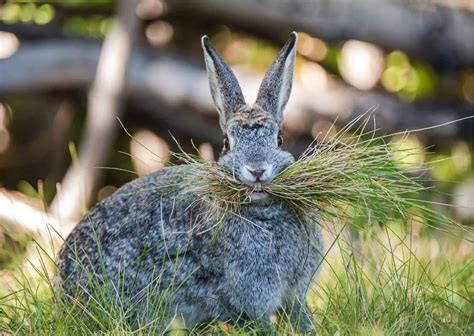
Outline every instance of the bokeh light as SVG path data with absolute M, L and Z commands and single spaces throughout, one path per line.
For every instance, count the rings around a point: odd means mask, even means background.
M 8 24 L 16 23 L 19 19 L 21 14 L 21 8 L 20 4 L 14 3 L 9 3 L 11 4 L 6 4 L 2 9 L 1 17 L 4 22 Z
M 376 86 L 384 69 L 385 63 L 385 56 L 381 49 L 374 45 L 369 43 L 353 40 L 345 42 L 342 48 L 340 58 L 340 72 L 345 81 L 357 88 L 361 90 L 369 90 Z
M 470 149 L 466 142 L 460 142 L 455 143 L 451 150 L 452 155 L 452 159 L 455 170 L 458 174 L 462 174 L 471 168 L 471 164 L 472 160 Z
M 117 187 L 116 187 L 112 185 L 106 185 L 99 190 L 97 195 L 97 199 L 99 202 L 103 200 L 112 194 L 117 190 Z
M 145 35 L 149 43 L 154 46 L 159 47 L 164 45 L 168 43 L 172 40 L 174 34 L 174 30 L 171 24 L 165 21 L 155 21 L 147 26 L 145 30 Z
M 16 52 L 20 45 L 20 42 L 18 38 L 12 33 L 8 32 L 0 31 L 0 59 L 8 58 Z
M 464 183 L 455 187 L 453 194 L 453 203 L 455 207 L 455 211 L 457 218 L 462 219 L 460 220 L 470 221 L 474 220 L 474 177 L 467 179 Z M 471 249 L 473 245 L 470 241 Z
M 133 138 L 130 143 L 130 152 L 133 166 L 138 175 L 142 176 L 156 171 L 164 167 L 165 163 L 170 159 L 170 150 L 167 142 L 149 130 L 142 129 L 133 134 Z
M 402 168 L 409 170 L 414 170 L 422 168 L 425 161 L 425 152 L 424 145 L 416 135 L 411 134 L 407 136 L 403 135 L 394 136 L 390 141 L 392 147 L 397 150 L 395 152 L 396 156 L 395 158 Z
M 452 182 L 467 172 L 471 169 L 472 155 L 469 146 L 465 142 L 459 141 L 451 149 L 451 153 L 439 153 L 435 154 L 432 160 L 431 169 L 432 174 L 437 180 L 444 181 L 448 181 Z
M 35 24 L 42 25 L 50 23 L 54 19 L 55 15 L 55 11 L 54 7 L 50 4 L 46 3 L 42 4 L 37 4 L 33 2 L 26 3 L 8 3 L 4 5 L 1 9 L 0 17 L 2 21 L 8 24 L 12 24 L 19 21 L 23 23 L 30 23 L 34 22 Z
M 300 81 L 304 88 L 312 91 L 319 92 L 326 90 L 328 85 L 328 76 L 326 70 L 320 65 L 316 63 L 312 62 L 303 62 L 299 68 L 299 77 Z
M 418 97 L 428 97 L 432 95 L 438 85 L 438 79 L 432 68 L 425 64 L 412 64 L 407 55 L 401 51 L 396 50 L 390 53 L 387 57 L 387 66 L 382 75 L 382 84 L 388 91 L 396 93 L 404 100 L 411 101 Z
M 298 33 L 299 38 L 298 45 L 298 52 L 306 57 L 310 58 L 312 60 L 316 61 L 320 61 L 324 60 L 328 53 L 328 49 L 325 43 L 321 40 L 317 38 L 311 36 L 303 32 Z
M 153 19 L 160 16 L 164 14 L 167 8 L 165 3 L 163 1 L 159 0 L 143 0 L 138 3 L 136 10 L 137 16 L 144 20 L 148 20 Z
M 44 4 L 40 6 L 39 6 L 34 16 L 34 20 L 36 24 L 38 24 L 42 25 L 47 24 L 52 21 L 55 15 L 55 12 L 54 7 L 49 4 Z
M 36 5 L 32 3 L 27 3 L 22 6 L 19 18 L 21 22 L 26 23 L 30 22 L 33 20 L 35 13 L 36 9 Z
M 387 60 L 388 67 L 384 72 L 382 78 L 382 83 L 387 90 L 394 92 L 398 92 L 404 88 L 408 83 L 410 77 L 412 78 L 413 73 L 412 73 L 410 64 L 407 56 L 403 52 L 399 51 L 394 51 L 388 55 Z
M 214 161 L 215 159 L 214 151 L 212 145 L 209 143 L 202 143 L 199 147 L 198 149 L 200 158 L 206 161 Z

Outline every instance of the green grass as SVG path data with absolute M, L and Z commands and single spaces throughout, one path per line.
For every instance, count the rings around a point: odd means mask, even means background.
M 398 224 L 389 224 L 383 228 L 375 227 L 362 232 L 358 237 L 343 227 L 333 227 L 333 233 L 326 233 L 327 252 L 318 281 L 309 291 L 308 296 L 315 326 L 315 334 L 322 335 L 472 335 L 474 323 L 472 312 L 474 289 L 474 249 L 466 242 L 459 239 L 433 236 L 417 237 Z M 157 293 L 151 289 L 140 303 L 140 313 L 136 315 L 126 308 L 118 295 L 110 295 L 112 290 L 90 280 L 93 299 L 86 304 L 71 300 L 64 294 L 56 290 L 51 279 L 55 271 L 54 264 L 43 249 L 36 249 L 38 259 L 27 261 L 19 270 L 10 272 L 12 293 L 0 286 L 0 331 L 22 335 L 26 334 L 43 335 L 135 334 L 142 335 L 153 334 L 168 323 L 169 311 L 163 293 Z M 216 323 L 211 323 L 187 332 L 198 335 L 212 333 L 220 335 L 231 334 L 252 334 L 252 326 L 242 329 Z M 293 334 L 292 327 L 286 324 L 282 318 L 275 321 L 281 334 Z M 184 327 L 177 321 L 171 327 L 177 335 Z M 178 285 L 167 290 L 166 296 L 178 289 Z M 460 253 L 460 246 L 468 246 L 467 252 Z
M 338 251 L 334 258 L 327 257 L 328 266 L 317 289 L 315 306 L 324 309 L 316 312 L 325 331 L 320 333 L 330 335 L 338 331 L 343 334 L 408 335 L 462 335 L 472 333 L 472 296 L 474 292 L 472 281 L 474 273 L 474 263 L 472 251 L 470 257 L 460 258 L 448 240 L 440 243 L 435 238 L 421 239 L 408 235 L 402 238 L 400 228 L 395 225 L 395 229 L 390 225 L 382 229 L 372 230 L 371 236 L 356 243 L 356 247 L 346 242 L 339 242 Z

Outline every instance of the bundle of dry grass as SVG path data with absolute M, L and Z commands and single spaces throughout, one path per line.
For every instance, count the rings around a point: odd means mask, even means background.
M 309 147 L 303 155 L 293 164 L 281 172 L 271 183 L 257 187 L 262 190 L 285 202 L 297 212 L 307 217 L 317 216 L 327 220 L 352 220 L 356 217 L 363 218 L 369 223 L 393 221 L 406 221 L 415 216 L 422 216 L 428 225 L 435 224 L 439 229 L 455 223 L 431 209 L 430 202 L 420 198 L 420 193 L 430 188 L 421 174 L 425 170 L 418 166 L 411 169 L 405 165 L 401 168 L 403 159 L 418 154 L 416 150 L 407 150 L 394 147 L 386 141 L 388 136 L 375 136 L 375 131 L 364 132 L 371 117 L 360 118 L 353 121 L 331 138 L 327 137 Z M 213 162 L 204 162 L 189 154 L 181 153 L 174 155 L 194 168 L 194 173 L 186 182 L 191 190 L 212 206 L 210 211 L 237 212 L 241 205 L 250 202 L 250 194 L 254 189 L 242 184 L 229 171 Z

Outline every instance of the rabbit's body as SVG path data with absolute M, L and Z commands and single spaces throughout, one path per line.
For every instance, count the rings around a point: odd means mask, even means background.
M 227 213 L 222 223 L 220 217 L 205 216 L 207 203 L 180 181 L 193 175 L 191 168 L 185 165 L 167 168 L 129 183 L 92 209 L 73 231 L 59 254 L 59 266 L 63 287 L 74 296 L 89 295 L 91 278 L 109 285 L 124 305 L 138 309 L 142 296 L 164 296 L 171 312 L 182 317 L 189 326 L 212 320 L 240 322 L 261 319 L 269 327 L 270 315 L 281 309 L 300 330 L 309 330 L 311 322 L 305 299 L 306 291 L 322 260 L 322 248 L 319 225 L 302 219 L 283 202 L 259 190 L 258 185 L 269 182 L 294 160 L 291 154 L 281 149 L 280 132 L 282 112 L 290 94 L 297 34 L 293 33 L 266 74 L 254 107 L 246 104 L 234 75 L 205 37 L 203 43 L 212 96 L 220 114 L 220 122 L 225 138 L 224 149 L 218 163 L 226 168 L 244 185 L 250 189 L 250 203 L 241 205 L 237 213 Z
M 195 222 L 196 215 L 204 211 L 197 198 L 188 194 L 183 198 L 183 190 L 165 186 L 177 184 L 184 175 L 189 173 L 186 166 L 164 168 L 158 172 L 131 182 L 92 209 L 73 231 L 67 245 L 58 256 L 62 272 L 67 275 L 67 282 L 74 286 L 81 284 L 84 290 L 88 283 L 84 269 L 104 279 L 104 267 L 109 280 L 124 301 L 138 302 L 150 289 L 163 291 L 179 287 L 170 297 L 172 311 L 183 317 L 188 325 L 214 320 L 234 321 L 242 314 L 251 319 L 266 318 L 286 305 L 291 309 L 296 304 L 297 294 L 303 297 L 321 259 L 319 232 L 314 224 L 304 225 L 283 203 L 276 201 L 269 204 L 243 205 L 239 214 L 223 224 L 216 239 L 216 223 L 208 221 Z M 78 288 L 68 288 L 73 291 Z

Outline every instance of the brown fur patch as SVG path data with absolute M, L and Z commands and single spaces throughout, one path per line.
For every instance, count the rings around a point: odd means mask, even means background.
M 277 122 L 273 116 L 273 115 L 264 110 L 257 105 L 252 106 L 254 107 L 244 106 L 234 113 L 230 119 L 228 120 L 228 124 L 234 123 L 234 122 L 247 127 L 263 126 L 270 122 Z

